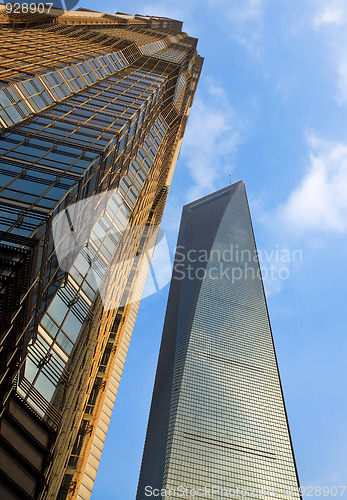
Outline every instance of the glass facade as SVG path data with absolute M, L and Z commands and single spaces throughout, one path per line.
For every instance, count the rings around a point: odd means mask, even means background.
M 155 489 L 163 490 L 159 498 L 165 497 L 191 499 L 195 494 L 200 498 L 222 498 L 273 499 L 300 498 L 298 480 L 264 292 L 256 251 L 254 236 L 243 181 L 231 186 L 184 207 L 161 346 L 137 496 L 138 500 L 149 498 Z
M 62 11 L 53 8 L 49 15 L 2 14 L 0 40 L 0 173 L 0 237 L 13 261 L 8 260 L 14 278 L 27 286 L 5 322 L 6 330 L 0 340 L 6 343 L 11 331 L 17 335 L 12 348 L 16 355 L 15 363 L 8 364 L 6 375 L 9 386 L 0 392 L 3 404 L 13 396 L 17 407 L 22 407 L 44 426 L 51 439 L 44 450 L 45 459 L 40 466 L 27 463 L 35 459 L 22 454 L 22 444 L 13 450 L 14 473 L 4 472 L 0 479 L 0 493 L 4 487 L 10 498 L 24 498 L 25 494 L 42 499 L 89 498 L 106 434 L 148 266 L 147 257 L 152 253 L 189 112 L 203 62 L 196 52 L 197 40 L 181 32 L 182 23 L 165 18 L 103 14 L 89 11 Z M 84 219 L 79 215 L 79 228 L 70 228 L 80 206 L 88 207 L 90 201 L 95 210 Z M 72 230 L 79 235 L 65 261 L 60 259 L 58 249 L 70 246 Z M 179 58 L 165 57 L 172 48 L 181 53 Z M 6 408 L 4 415 L 8 422 L 15 417 Z M 57 234 L 58 220 L 65 220 Z M 20 312 L 22 321 L 14 321 Z M 23 466 L 27 474 L 20 478 Z M 11 297 L 11 289 L 7 286 L 6 293 Z

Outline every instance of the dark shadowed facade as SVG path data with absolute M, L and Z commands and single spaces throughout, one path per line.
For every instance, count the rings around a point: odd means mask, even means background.
M 226 498 L 225 490 L 233 498 L 250 498 L 258 500 L 262 498 L 300 498 L 298 491 L 299 484 L 278 369 L 247 199 L 244 185 L 241 181 L 184 207 L 179 234 L 144 451 L 137 495 L 137 500 L 153 497 L 162 489 L 172 498 L 194 499 L 194 490 L 199 493 L 198 498 Z

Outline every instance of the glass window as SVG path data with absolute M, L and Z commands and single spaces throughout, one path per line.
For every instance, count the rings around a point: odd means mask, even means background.
M 88 273 L 88 278 L 87 280 L 83 282 L 82 289 L 91 301 L 94 299 L 96 293 L 91 286 L 90 287 L 89 281 L 92 280 L 92 283 L 91 283 L 96 290 L 97 288 L 95 277 L 95 275 L 93 272 L 89 272 L 91 273 Z
M 80 254 L 79 254 L 76 259 L 74 263 L 75 268 L 77 269 L 79 273 L 83 276 L 87 273 L 90 266 L 85 257 Z M 72 276 L 74 277 L 76 273 L 75 272 L 73 268 L 72 270 Z M 79 282 L 79 279 L 77 275 L 77 279 Z
M 8 97 L 5 95 L 3 91 L 0 91 L 0 104 L 3 108 L 4 107 L 8 106 L 12 104 Z
M 44 397 L 49 401 L 50 401 L 56 388 L 54 384 L 48 380 L 46 376 L 42 373 L 41 372 L 35 383 L 35 387 L 42 395 Z
M 54 338 L 58 330 L 58 327 L 47 313 L 42 317 L 41 324 L 48 333 Z
M 52 301 L 48 309 L 50 315 L 59 326 L 62 322 L 68 309 L 67 307 L 62 300 L 57 294 Z
M 6 108 L 6 111 L 8 115 L 12 120 L 15 124 L 18 120 L 19 122 L 22 118 L 22 117 L 19 112 L 15 109 L 14 105 L 11 106 Z
M 69 354 L 71 353 L 73 347 L 73 343 L 65 336 L 63 332 L 60 332 L 56 340 L 57 342 L 66 353 Z
M 74 342 L 75 342 L 80 331 L 82 324 L 78 319 L 73 313 L 71 310 L 70 311 L 66 318 L 62 327 L 65 334 Z
M 32 383 L 37 373 L 37 367 L 29 357 L 26 358 L 25 367 L 25 378 L 31 383 Z

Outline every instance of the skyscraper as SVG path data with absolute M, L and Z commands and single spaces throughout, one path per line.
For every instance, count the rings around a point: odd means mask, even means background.
M 22 6 L 0 5 L 0 55 L 0 115 L 1 137 L 0 154 L 2 185 L 0 192 L 1 215 L 0 276 L 1 367 L 0 494 L 1 499 L 31 498 L 52 499 L 89 498 L 98 466 L 144 283 L 202 64 L 196 50 L 197 40 L 182 32 L 182 22 L 165 18 L 120 14 L 104 14 L 81 9 L 70 11 L 37 7 L 28 14 Z
M 149 419 L 137 495 L 137 500 L 156 497 L 184 498 L 226 498 L 269 499 L 300 498 L 298 490 L 299 485 L 268 313 L 244 184 L 241 181 L 185 206 L 182 215 Z

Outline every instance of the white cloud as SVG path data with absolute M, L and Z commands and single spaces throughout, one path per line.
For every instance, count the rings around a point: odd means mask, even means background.
M 171 193 L 165 208 L 162 225 L 168 238 L 170 247 L 174 248 L 177 236 L 179 222 L 181 217 L 182 206 L 229 184 L 229 173 L 233 172 L 235 155 L 239 144 L 246 134 L 249 127 L 247 120 L 241 120 L 233 108 L 224 89 L 205 79 L 200 82 L 197 96 L 195 97 L 184 138 L 181 153 L 176 168 L 184 170 L 185 178 L 180 188 Z M 179 173 L 177 171 L 174 175 L 174 182 Z M 233 182 L 239 180 L 232 178 Z
M 218 8 L 221 15 L 221 19 L 227 20 L 228 24 L 228 34 L 255 56 L 259 56 L 261 51 L 260 42 L 263 31 L 263 13 L 267 0 L 209 0 L 209 5 L 214 8 Z
M 329 4 L 330 5 L 325 5 L 315 14 L 313 24 L 314 22 L 314 26 L 318 28 L 324 25 L 333 24 L 342 24 L 344 17 L 344 12 L 342 7 L 339 2 L 334 1 Z
M 292 192 L 284 204 L 279 207 L 275 217 L 283 229 L 291 234 L 301 235 L 308 232 L 315 233 L 333 232 L 342 233 L 347 232 L 347 144 L 327 141 L 319 137 L 313 132 L 309 132 L 306 136 L 309 152 L 309 162 L 308 169 L 301 182 Z
M 291 277 L 293 273 L 297 273 L 310 250 L 321 246 L 334 235 L 347 234 L 347 143 L 328 141 L 322 138 L 313 131 L 307 131 L 306 138 L 308 153 L 307 169 L 301 180 L 288 195 L 286 200 L 271 211 L 265 211 L 262 200 L 251 200 L 251 211 L 263 226 L 265 230 L 263 253 L 272 257 L 261 261 L 262 268 L 264 272 L 264 284 L 268 295 L 278 294 L 284 286 L 286 279 Z
M 186 195 L 187 201 L 191 201 L 209 193 L 215 189 L 217 183 L 224 179 L 223 184 L 228 185 L 228 173 L 232 171 L 235 152 L 240 140 L 240 133 L 242 126 L 234 110 L 229 102 L 226 92 L 222 88 L 210 83 L 206 91 L 197 96 L 194 102 L 183 142 L 182 155 L 194 183 Z
M 346 50 L 347 40 L 347 2 L 344 0 L 331 0 L 328 2 L 325 0 L 311 0 L 313 6 L 312 25 L 322 36 L 330 52 L 329 56 L 334 67 L 337 77 L 337 87 L 338 91 L 336 97 L 337 102 L 341 105 L 347 105 L 347 54 Z

